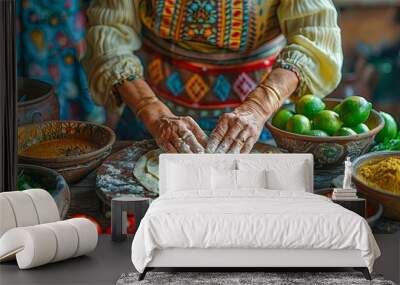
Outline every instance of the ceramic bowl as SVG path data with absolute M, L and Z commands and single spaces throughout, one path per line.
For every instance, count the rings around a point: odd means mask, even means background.
M 49 121 L 44 123 L 25 125 L 18 128 L 18 158 L 21 163 L 32 164 L 43 166 L 53 169 L 63 175 L 67 182 L 75 182 L 79 180 L 101 164 L 104 159 L 110 154 L 112 146 L 115 141 L 115 134 L 111 129 L 105 126 L 87 122 L 75 121 Z M 34 148 L 43 143 L 49 144 L 49 151 L 56 151 L 60 155 L 52 156 L 47 154 L 43 149 L 39 152 L 27 153 L 27 150 Z
M 378 202 L 383 204 L 384 210 L 384 216 L 393 219 L 400 220 L 400 194 L 391 192 L 384 189 L 380 189 L 367 184 L 357 175 L 359 167 L 364 164 L 374 160 L 378 160 L 387 157 L 400 157 L 400 151 L 384 151 L 382 152 L 375 152 L 366 154 L 360 157 L 353 161 L 353 174 L 352 179 L 357 188 L 358 192 L 364 193 L 368 200 L 374 200 Z
M 45 82 L 35 79 L 19 77 L 17 82 L 18 92 L 17 115 L 17 122 L 18 126 L 21 125 L 35 123 L 39 123 L 44 121 L 55 120 L 59 120 L 59 103 L 56 95 L 53 86 Z
M 315 168 L 320 169 L 328 169 L 337 166 L 342 165 L 348 155 L 352 160 L 368 151 L 376 135 L 384 127 L 384 120 L 377 111 L 372 110 L 370 115 L 366 123 L 370 130 L 369 132 L 363 134 L 359 134 L 351 136 L 339 136 L 321 137 L 309 136 L 291 133 L 277 128 L 272 125 L 270 121 L 266 124 L 278 146 L 279 147 L 293 153 L 312 153 L 314 157 Z M 343 100 L 336 99 L 325 99 L 324 101 L 327 109 L 332 109 Z
M 69 209 L 70 204 L 71 200 L 70 190 L 67 183 L 63 177 L 54 170 L 47 168 L 35 165 L 21 164 L 17 164 L 17 168 L 18 176 L 24 175 L 28 175 L 33 178 L 35 182 L 39 184 L 41 188 L 47 191 L 51 194 L 55 201 L 60 214 L 61 219 L 65 218 Z

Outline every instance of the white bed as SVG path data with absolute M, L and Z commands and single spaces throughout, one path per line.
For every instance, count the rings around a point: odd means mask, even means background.
M 132 261 L 137 270 L 142 273 L 140 279 L 144 278 L 145 272 L 154 267 L 264 267 L 352 267 L 361 269 L 367 278 L 380 251 L 365 219 L 321 196 L 313 194 L 313 157 L 308 154 L 279 154 L 221 155 L 209 154 L 199 155 L 165 154 L 160 156 L 160 197 L 152 203 L 137 231 L 132 246 Z M 235 174 L 235 187 L 230 185 L 230 174 Z M 256 187 L 263 178 L 269 183 L 263 187 Z M 190 171 L 195 171 L 195 176 L 191 175 Z

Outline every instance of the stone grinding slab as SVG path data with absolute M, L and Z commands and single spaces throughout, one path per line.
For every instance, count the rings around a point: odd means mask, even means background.
M 142 141 L 132 142 L 132 144 L 121 150 L 109 156 L 96 171 L 96 193 L 103 203 L 110 207 L 111 203 L 111 199 L 122 194 L 132 194 L 138 197 L 143 197 L 156 198 L 157 194 L 149 191 L 142 186 L 132 174 L 134 170 L 136 162 L 147 152 L 158 148 L 154 140 L 144 140 Z

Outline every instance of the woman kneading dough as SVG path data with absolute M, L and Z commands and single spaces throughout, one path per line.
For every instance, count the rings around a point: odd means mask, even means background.
M 340 30 L 337 25 L 337 13 L 331 0 L 130 0 L 99 0 L 93 2 L 88 11 L 90 27 L 86 37 L 87 51 L 82 61 L 89 78 L 91 93 L 96 103 L 121 114 L 116 129 L 118 138 L 139 140 L 152 137 L 165 152 L 192 153 L 248 153 L 259 139 L 265 138 L 264 123 L 288 99 L 295 100 L 305 94 L 310 93 L 323 97 L 331 92 L 340 81 L 342 58 Z

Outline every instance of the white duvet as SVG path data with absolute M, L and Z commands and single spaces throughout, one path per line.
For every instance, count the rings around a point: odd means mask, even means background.
M 367 267 L 372 271 L 374 260 L 381 254 L 367 222 L 357 214 L 345 209 L 322 196 L 304 192 L 267 190 L 263 189 L 250 189 L 232 192 L 220 192 L 218 197 L 203 192 L 193 191 L 178 192 L 166 194 L 154 201 L 142 221 L 134 238 L 132 246 L 132 261 L 136 269 L 141 273 L 152 258 L 155 249 L 176 248 L 248 248 L 299 249 L 359 249 Z

